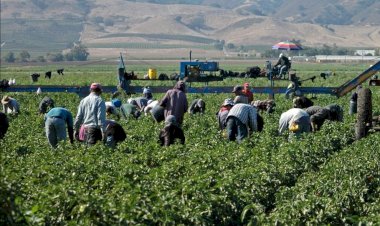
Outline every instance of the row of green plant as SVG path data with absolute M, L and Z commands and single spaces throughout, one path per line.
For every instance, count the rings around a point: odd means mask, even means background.
M 277 198 L 285 188 L 291 189 L 306 174 L 317 174 L 321 166 L 330 160 L 334 154 L 351 144 L 353 135 L 353 126 L 354 118 L 345 114 L 345 123 L 326 123 L 320 132 L 306 135 L 304 138 L 288 141 L 287 136 L 277 136 L 277 130 L 279 115 L 291 107 L 291 101 L 280 98 L 276 99 L 277 107 L 275 113 L 271 115 L 263 114 L 265 124 L 263 132 L 255 134 L 240 145 L 234 142 L 228 142 L 217 129 L 215 114 L 224 98 L 232 96 L 228 94 L 212 94 L 208 95 L 188 94 L 188 99 L 203 98 L 206 102 L 206 114 L 193 116 L 186 115 L 183 127 L 187 141 L 184 146 L 177 144 L 163 149 L 157 144 L 158 132 L 163 124 L 156 124 L 150 117 L 143 117 L 138 120 L 122 120 L 121 124 L 127 133 L 127 140 L 119 145 L 115 150 L 108 149 L 101 144 L 87 148 L 78 143 L 73 144 L 63 143 L 55 150 L 50 149 L 45 137 L 42 118 L 36 114 L 39 100 L 43 97 L 32 94 L 15 93 L 11 95 L 20 100 L 22 113 L 16 117 L 11 117 L 11 127 L 5 139 L 0 142 L 2 148 L 1 181 L 0 185 L 2 205 L 1 212 L 5 224 L 13 223 L 38 225 L 49 224 L 69 224 L 73 225 L 108 224 L 228 224 L 234 225 L 263 222 L 281 203 Z M 75 115 L 79 99 L 73 94 L 52 94 L 46 94 L 53 98 L 58 106 L 65 106 Z M 337 100 L 326 96 L 321 96 L 314 100 L 317 105 L 323 106 L 336 101 L 348 110 L 348 100 L 343 98 Z M 255 95 L 256 99 L 267 98 L 263 95 Z M 103 94 L 104 99 L 110 99 L 109 94 Z M 155 98 L 161 98 L 163 94 L 154 94 Z
M 367 223 L 379 222 L 380 171 L 379 166 L 380 159 L 379 138 L 378 134 L 373 134 L 369 137 L 359 141 L 348 147 L 330 158 L 330 160 L 317 171 L 308 172 L 299 178 L 295 186 L 291 188 L 284 188 L 277 194 L 276 199 L 277 205 L 275 210 L 270 215 L 269 222 L 272 224 L 276 222 L 283 224 L 304 224 L 308 223 L 316 225 L 325 224 L 338 225 Z

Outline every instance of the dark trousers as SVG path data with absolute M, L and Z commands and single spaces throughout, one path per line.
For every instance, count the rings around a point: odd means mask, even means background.
M 227 124 L 226 127 L 228 138 L 230 141 L 234 141 L 236 140 L 240 143 L 248 134 L 248 130 L 246 125 L 242 123 L 239 119 L 233 116 L 229 116 L 227 120 Z
M 87 127 L 85 130 L 85 136 L 86 144 L 88 145 L 92 145 L 96 144 L 97 141 L 101 141 L 102 140 L 102 136 L 101 131 L 99 128 L 93 127 Z

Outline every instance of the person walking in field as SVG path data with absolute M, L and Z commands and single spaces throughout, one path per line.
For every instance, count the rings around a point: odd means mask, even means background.
M 5 114 L 1 112 L 0 113 L 0 139 L 3 139 L 9 127 L 9 122 L 6 114 Z
M 20 108 L 19 104 L 16 99 L 13 98 L 9 96 L 4 96 L 1 101 L 1 102 L 3 106 L 3 112 L 6 114 L 12 114 L 16 115 L 20 113 Z
M 283 134 L 284 132 L 289 130 L 289 131 L 297 136 L 298 136 L 302 133 L 309 132 L 311 131 L 310 118 L 309 114 L 304 110 L 300 108 L 293 108 L 281 114 L 279 122 L 279 134 Z
M 90 87 L 90 94 L 86 97 L 80 102 L 74 124 L 76 137 L 79 136 L 79 131 L 82 123 L 84 127 L 85 143 L 88 145 L 94 145 L 98 141 L 103 140 L 104 136 L 105 128 L 106 112 L 106 108 L 105 103 L 101 97 L 102 89 L 100 83 L 92 83 Z
M 54 148 L 56 148 L 59 141 L 66 140 L 66 126 L 67 124 L 67 129 L 70 141 L 70 143 L 73 143 L 73 117 L 71 113 L 71 112 L 64 108 L 60 107 L 55 107 L 50 110 L 45 116 L 45 130 L 48 141 L 50 145 Z
M 237 140 L 239 143 L 251 133 L 259 131 L 260 126 L 262 130 L 262 125 L 258 126 L 258 118 L 257 109 L 249 104 L 244 104 L 240 103 L 234 105 L 228 113 L 226 125 L 227 133 L 228 140 L 233 141 Z
M 243 92 L 243 87 L 241 86 L 236 86 L 232 89 L 234 90 L 231 92 L 235 94 L 234 103 L 236 104 L 241 103 L 245 104 L 249 104 L 248 99 L 248 98 Z
M 325 107 L 316 106 L 312 106 L 306 109 L 305 111 L 309 114 L 310 118 L 312 131 L 315 132 L 319 130 L 322 126 L 325 121 L 325 120 L 336 121 L 343 121 L 343 110 L 339 105 L 335 104 L 331 104 Z
M 54 102 L 52 98 L 45 96 L 41 101 L 39 104 L 39 112 L 40 114 L 44 114 L 49 111 L 47 110 L 50 109 L 54 108 Z
M 176 122 L 180 125 L 182 125 L 184 117 L 184 115 L 186 112 L 188 108 L 188 103 L 187 98 L 185 92 L 185 83 L 182 81 L 178 81 L 174 87 L 170 90 L 168 90 L 163 98 L 160 102 L 159 105 L 163 107 L 164 111 L 165 119 L 170 115 L 174 115 L 176 119 Z
M 160 145 L 163 146 L 169 146 L 172 144 L 174 144 L 176 139 L 179 139 L 181 144 L 185 144 L 185 138 L 183 130 L 180 128 L 178 124 L 174 115 L 170 115 L 166 117 L 165 121 L 165 125 L 163 129 L 162 128 L 159 135 Z
M 192 115 L 198 113 L 199 113 L 203 114 L 205 110 L 205 105 L 206 105 L 204 101 L 205 100 L 200 99 L 196 99 L 194 100 L 193 100 L 189 108 L 188 113 L 190 113 Z

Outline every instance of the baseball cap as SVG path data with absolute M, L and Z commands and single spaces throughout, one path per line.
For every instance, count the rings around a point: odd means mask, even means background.
M 243 90 L 242 86 L 235 86 L 233 89 L 232 93 L 238 92 Z
M 113 99 L 112 102 L 112 104 L 116 107 L 120 107 L 122 103 L 121 100 L 117 99 Z

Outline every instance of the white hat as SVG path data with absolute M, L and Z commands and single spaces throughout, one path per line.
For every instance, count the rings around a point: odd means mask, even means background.
M 234 105 L 234 101 L 230 98 L 226 98 L 228 99 L 225 99 L 222 105 L 223 106 L 229 106 L 227 105 L 233 106 Z

